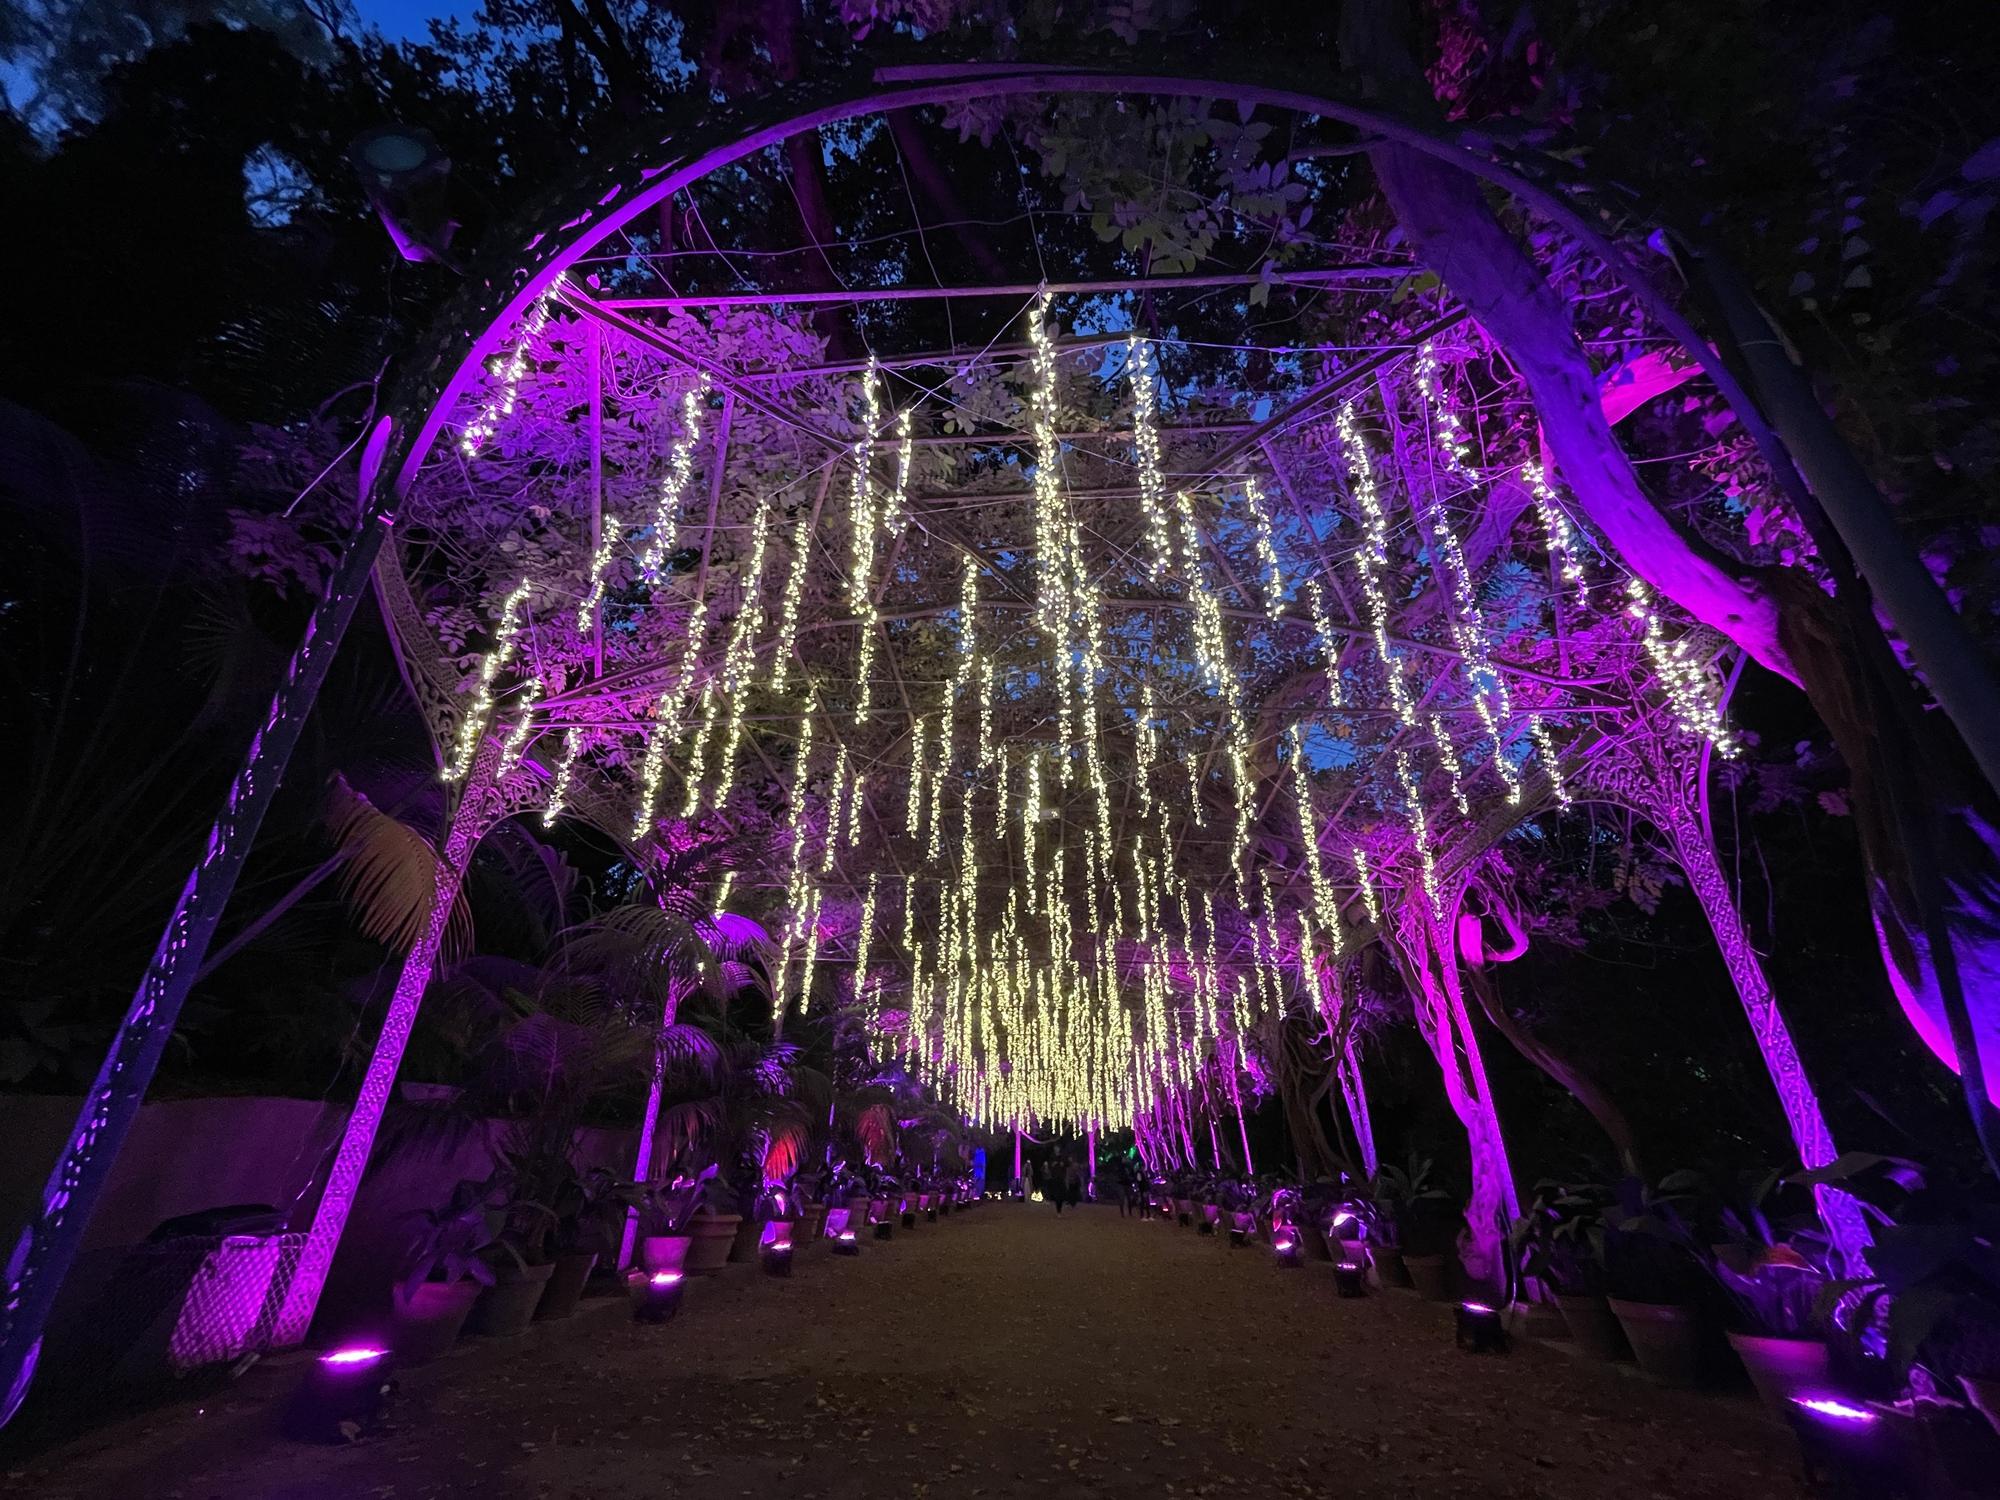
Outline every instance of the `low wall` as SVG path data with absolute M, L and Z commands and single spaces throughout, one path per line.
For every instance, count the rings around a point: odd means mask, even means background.
M 75 1326 L 129 1250 L 169 1218 L 231 1204 L 264 1202 L 287 1212 L 294 1230 L 309 1227 L 324 1171 L 347 1120 L 348 1106 L 285 1098 L 233 1097 L 152 1102 L 142 1107 L 86 1233 L 76 1270 L 65 1285 L 51 1330 Z M 316 1331 L 333 1333 L 378 1316 L 412 1230 L 410 1215 L 443 1202 L 460 1179 L 483 1177 L 493 1168 L 491 1142 L 500 1127 L 488 1125 L 445 1149 L 398 1149 L 378 1155 L 362 1186 L 322 1299 Z M 77 1097 L 0 1095 L 0 1246 L 11 1247 L 31 1214 L 82 1101 Z M 586 1131 L 577 1148 L 580 1161 L 629 1174 L 638 1134 L 635 1129 Z M 400 1110 L 392 1107 L 383 1136 L 394 1140 Z

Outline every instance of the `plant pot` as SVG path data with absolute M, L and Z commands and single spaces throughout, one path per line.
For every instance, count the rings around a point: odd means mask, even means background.
M 691 1239 L 689 1234 L 674 1235 L 646 1236 L 640 1242 L 641 1267 L 650 1275 L 661 1271 L 684 1271 Z
M 391 1341 L 399 1364 L 421 1364 L 442 1356 L 455 1345 L 482 1289 L 477 1281 L 428 1282 L 418 1286 L 413 1296 L 406 1297 L 399 1286 L 393 1295 L 393 1324 Z
M 870 1199 L 867 1195 L 851 1196 L 846 1202 L 848 1213 L 847 1227 L 859 1232 L 865 1231 L 869 1222 Z
M 795 1239 L 801 1250 L 823 1239 L 828 1206 L 823 1204 L 813 1204 L 802 1207 L 795 1221 Z
M 557 1257 L 545 1292 L 534 1314 L 535 1320 L 559 1320 L 572 1316 L 581 1297 L 586 1283 L 598 1259 L 598 1252 L 575 1252 Z
M 1742 1334 L 1731 1331 L 1727 1335 L 1768 1412 L 1781 1422 L 1789 1422 L 1792 1396 L 1825 1391 L 1828 1381 L 1828 1350 L 1823 1339 Z
M 1373 1253 L 1378 1273 L 1384 1285 L 1405 1288 L 1412 1287 L 1412 1280 L 1400 1249 L 1379 1248 Z
M 690 1240 L 684 1263 L 686 1274 L 707 1275 L 719 1272 L 728 1259 L 741 1219 L 737 1214 L 704 1214 L 696 1215 L 690 1225 Z
M 1445 1255 L 1412 1255 L 1405 1253 L 1403 1260 L 1413 1288 L 1425 1299 L 1444 1302 L 1453 1300 L 1449 1260 Z
M 554 1273 L 553 1263 L 519 1268 L 510 1265 L 496 1270 L 496 1283 L 482 1291 L 466 1324 L 467 1332 L 484 1337 L 511 1337 L 520 1335 L 527 1329 Z
M 1328 1262 L 1333 1258 L 1322 1229 L 1314 1222 L 1297 1225 L 1298 1236 L 1303 1258 L 1312 1261 Z
M 1334 1256 L 1334 1260 L 1367 1267 L 1370 1262 L 1370 1256 L 1367 1244 L 1363 1239 L 1341 1239 L 1337 1241 L 1338 1254 Z
M 1693 1309 L 1678 1305 L 1628 1301 L 1611 1297 L 1607 1301 L 1627 1337 L 1641 1370 L 1661 1384 L 1687 1388 L 1696 1385 L 1700 1359 L 1700 1332 Z
M 1622 1360 L 1627 1355 L 1628 1347 L 1618 1320 L 1604 1296 L 1593 1294 L 1578 1295 L 1556 1294 L 1555 1300 L 1571 1339 L 1581 1354 L 1590 1359 L 1607 1362 Z
M 726 1257 L 728 1263 L 744 1263 L 755 1259 L 767 1222 L 752 1217 L 738 1219 Z

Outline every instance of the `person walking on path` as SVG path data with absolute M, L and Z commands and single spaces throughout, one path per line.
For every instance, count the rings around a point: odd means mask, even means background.
M 1067 1162 L 1059 1156 L 1051 1162 L 1044 1188 L 1045 1196 L 1053 1200 L 1058 1217 L 1068 1198 L 1069 1188 Z

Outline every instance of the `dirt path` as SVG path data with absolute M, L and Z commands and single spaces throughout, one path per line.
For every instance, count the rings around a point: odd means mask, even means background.
M 0 1480 L 0 1495 L 251 1500 L 470 1496 L 573 1500 L 1017 1496 L 1584 1497 L 1788 1500 L 1801 1493 L 1787 1439 L 1747 1400 L 1667 1392 L 1535 1346 L 1502 1358 L 1466 1356 L 1451 1348 L 1449 1310 L 1400 1293 L 1340 1302 L 1323 1266 L 1281 1272 L 1264 1249 L 1235 1250 L 1162 1224 L 991 1203 L 841 1259 L 817 1249 L 783 1282 L 741 1268 L 693 1287 L 682 1316 L 666 1328 L 642 1328 L 604 1307 L 503 1349 L 483 1344 L 406 1377 L 392 1430 L 356 1448 L 317 1451 L 272 1437 L 272 1406 L 297 1370 L 261 1369 L 202 1413 L 175 1407 L 43 1457 Z

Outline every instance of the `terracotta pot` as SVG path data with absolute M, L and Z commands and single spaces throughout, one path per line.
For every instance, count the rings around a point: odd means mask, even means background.
M 573 1315 L 588 1279 L 598 1259 L 598 1252 L 579 1252 L 558 1256 L 553 1265 L 553 1272 L 544 1295 L 534 1314 L 536 1320 L 560 1320 Z
M 1555 1300 L 1571 1338 L 1580 1353 L 1591 1359 L 1608 1362 L 1623 1359 L 1629 1351 L 1622 1330 L 1605 1297 L 1596 1294 L 1580 1295 L 1556 1294 Z
M 1377 1248 L 1374 1257 L 1379 1275 L 1384 1285 L 1405 1288 L 1411 1287 L 1412 1281 L 1401 1250 L 1386 1248 Z
M 728 1263 L 744 1263 L 755 1259 L 762 1237 L 766 1222 L 752 1217 L 738 1219 L 726 1258 Z
M 810 1204 L 801 1208 L 794 1222 L 796 1243 L 801 1250 L 823 1239 L 828 1206 L 822 1204 Z
M 1791 1420 L 1791 1396 L 1826 1390 L 1829 1359 L 1823 1339 L 1741 1334 L 1732 1331 L 1727 1335 L 1768 1412 L 1783 1423 Z
M 1697 1383 L 1700 1355 L 1699 1327 L 1692 1309 L 1678 1305 L 1635 1302 L 1610 1297 L 1608 1303 L 1624 1331 L 1642 1371 L 1662 1384 L 1690 1388 Z
M 665 1271 L 680 1271 L 684 1268 L 692 1236 L 688 1234 L 645 1236 L 640 1243 L 640 1259 L 643 1269 L 649 1274 Z
M 1410 1255 L 1406 1253 L 1403 1260 L 1413 1288 L 1424 1298 L 1435 1301 L 1452 1301 L 1453 1297 L 1448 1257 L 1441 1255 Z
M 860 1232 L 865 1230 L 868 1224 L 870 1200 L 866 1195 L 851 1196 L 846 1202 L 848 1213 L 848 1227 Z
M 535 1266 L 497 1268 L 495 1285 L 483 1289 L 466 1324 L 466 1332 L 485 1337 L 511 1337 L 520 1335 L 527 1329 L 554 1273 L 553 1263 Z
M 727 1261 L 741 1220 L 739 1215 L 700 1213 L 690 1223 L 690 1241 L 683 1266 L 687 1274 L 704 1275 L 717 1273 Z
M 432 1282 L 421 1284 L 407 1299 L 399 1286 L 393 1295 L 393 1322 L 391 1342 L 400 1364 L 423 1364 L 448 1352 L 456 1342 L 483 1288 L 474 1280 L 450 1283 Z

